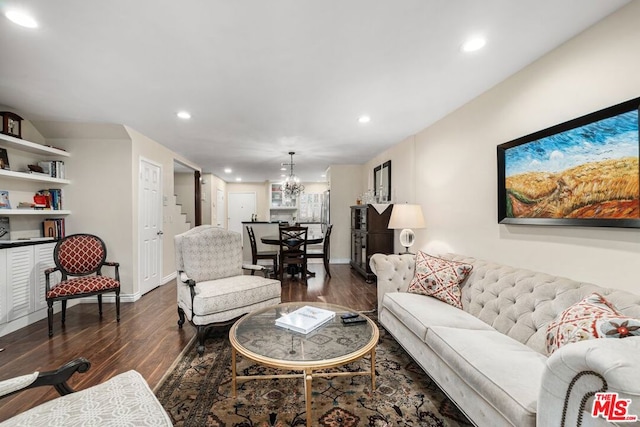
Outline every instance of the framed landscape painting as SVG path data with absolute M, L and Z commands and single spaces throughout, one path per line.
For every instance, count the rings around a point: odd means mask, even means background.
M 640 144 L 638 118 L 640 97 L 497 146 L 498 164 L 498 221 L 502 224 L 556 225 L 624 227 L 640 228 Z

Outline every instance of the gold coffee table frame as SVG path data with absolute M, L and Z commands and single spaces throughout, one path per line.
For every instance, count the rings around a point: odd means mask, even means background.
M 292 303 L 285 303 L 252 312 L 238 320 L 232 327 L 229 333 L 229 337 L 232 347 L 232 382 L 233 396 L 237 398 L 237 381 L 244 380 L 284 378 L 299 378 L 304 379 L 305 400 L 306 410 L 307 426 L 311 426 L 312 416 L 311 412 L 312 378 L 317 377 L 324 377 L 370 375 L 371 379 L 371 391 L 375 391 L 375 350 L 379 337 L 379 331 L 375 323 L 365 315 L 359 314 L 366 319 L 371 331 L 371 336 L 368 342 L 342 356 L 319 360 L 286 360 L 262 355 L 248 349 L 238 341 L 237 333 L 239 326 L 256 316 L 272 311 L 276 312 L 282 310 L 291 311 L 307 305 L 334 311 L 337 317 L 332 322 L 341 322 L 340 315 L 344 313 L 355 311 L 348 308 L 332 304 L 312 302 L 294 302 Z M 237 353 L 253 361 L 269 367 L 286 370 L 298 370 L 303 372 L 297 374 L 288 374 L 237 376 L 236 369 L 236 357 Z M 371 358 L 371 371 L 343 372 L 317 372 L 327 369 L 347 364 L 361 358 L 369 354 Z M 304 338 L 305 335 L 283 329 L 273 323 L 272 327 L 277 329 L 281 333 L 285 333 Z M 357 331 L 358 326 L 341 326 L 347 331 Z M 322 325 L 317 330 L 319 331 L 327 325 Z

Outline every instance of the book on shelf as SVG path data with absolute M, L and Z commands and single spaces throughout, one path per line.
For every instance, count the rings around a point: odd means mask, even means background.
M 63 193 L 61 189 L 44 189 L 37 192 L 34 196 L 34 203 L 40 206 L 44 205 L 44 207 L 49 209 L 56 210 L 63 210 Z
M 275 320 L 276 325 L 296 332 L 306 334 L 326 323 L 335 317 L 335 312 L 317 307 L 309 306 L 304 306 Z
M 50 161 L 42 161 L 38 162 L 38 166 L 42 169 L 43 173 L 44 173 L 51 177 L 65 179 L 65 166 L 63 161 L 56 161 L 52 160 Z
M 43 221 L 43 237 L 61 238 L 65 237 L 65 218 L 50 218 Z

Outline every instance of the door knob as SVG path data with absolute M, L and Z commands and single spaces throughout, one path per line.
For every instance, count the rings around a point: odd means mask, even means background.
M 164 233 L 162 231 L 158 231 L 157 234 L 158 236 L 162 236 Z

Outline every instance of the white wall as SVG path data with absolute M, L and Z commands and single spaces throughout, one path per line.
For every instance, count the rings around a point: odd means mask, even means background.
M 638 292 L 640 279 L 637 267 L 640 260 L 640 229 L 498 225 L 497 220 L 497 176 L 496 145 L 630 99 L 640 96 L 640 56 L 636 54 L 640 39 L 640 2 L 632 2 L 619 11 L 446 117 L 377 157 L 367 165 L 367 169 L 387 158 L 392 158 L 392 186 L 399 198 L 406 197 L 399 185 L 404 180 L 415 187 L 415 198 L 410 194 L 413 190 L 409 187 L 407 198 L 423 205 L 427 229 L 416 230 L 417 242 L 415 247 L 435 253 L 451 251 L 521 267 L 529 268 L 606 286 Z M 397 162 L 405 165 L 412 162 L 415 173 L 398 176 Z

